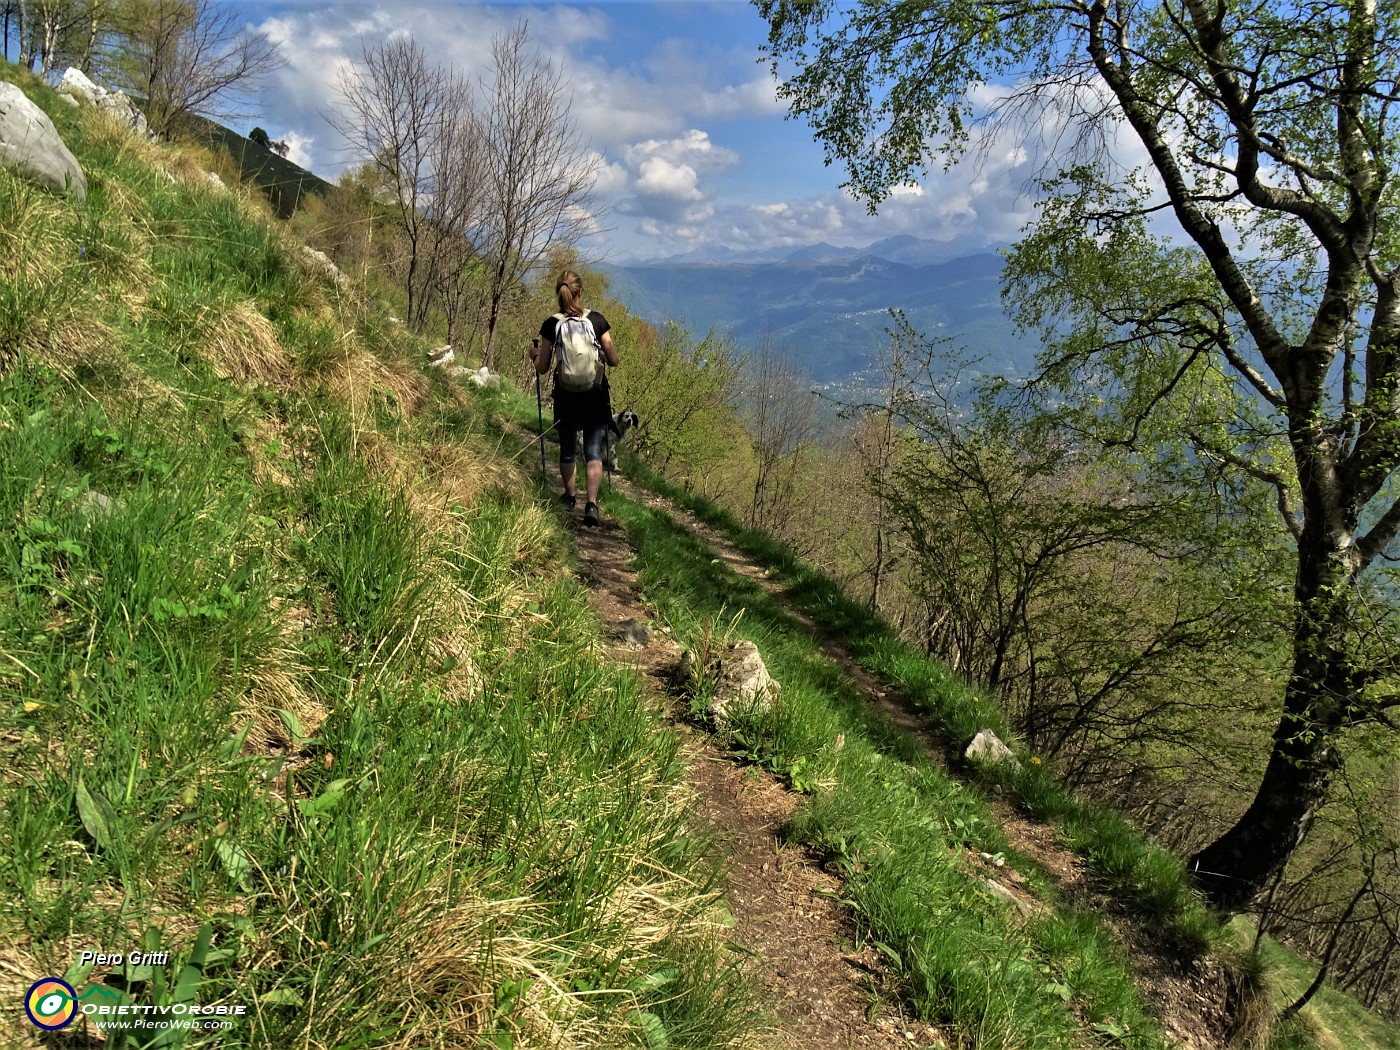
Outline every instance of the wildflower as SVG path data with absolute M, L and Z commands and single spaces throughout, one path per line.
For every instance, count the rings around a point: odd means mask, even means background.
M 1029 760 L 1030 764 L 1035 765 L 1041 764 L 1040 758 L 1036 756 L 1032 756 Z

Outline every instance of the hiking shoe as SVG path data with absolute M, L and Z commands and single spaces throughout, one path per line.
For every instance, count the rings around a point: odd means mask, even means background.
M 600 524 L 598 504 L 592 502 L 588 502 L 585 507 L 583 521 L 585 525 L 596 526 Z
M 570 508 L 574 508 L 578 502 L 575 494 L 563 493 L 560 497 L 562 504 Z

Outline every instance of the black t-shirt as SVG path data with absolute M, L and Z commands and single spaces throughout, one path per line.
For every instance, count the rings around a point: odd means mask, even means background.
M 609 390 L 605 363 L 600 365 L 602 380 L 592 390 L 578 392 L 561 389 L 556 378 L 552 394 L 556 419 L 580 429 L 586 426 L 604 424 L 611 418 Z M 542 349 L 552 354 L 558 321 L 552 314 L 542 324 L 539 331 Z M 604 334 L 610 330 L 610 324 L 600 312 L 589 310 L 587 316 L 600 343 Z
M 555 316 L 551 315 L 542 323 L 539 333 L 543 345 L 549 348 L 553 348 L 558 321 Z M 610 325 L 606 318 L 599 311 L 587 310 L 587 317 L 593 326 L 595 335 L 600 342 L 604 334 L 610 330 Z

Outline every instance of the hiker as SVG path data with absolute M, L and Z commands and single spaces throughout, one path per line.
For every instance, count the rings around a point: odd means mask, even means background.
M 563 484 L 562 500 L 568 507 L 576 506 L 576 434 L 582 430 L 585 465 L 586 498 L 583 521 L 587 525 L 599 525 L 598 496 L 603 474 L 603 448 L 612 413 L 605 365 L 618 365 L 618 356 L 611 337 L 609 323 L 602 314 L 582 307 L 582 282 L 579 274 L 565 269 L 557 278 L 556 293 L 560 311 L 543 321 L 533 358 L 538 376 L 555 369 L 553 393 L 555 424 L 560 443 L 560 471 Z

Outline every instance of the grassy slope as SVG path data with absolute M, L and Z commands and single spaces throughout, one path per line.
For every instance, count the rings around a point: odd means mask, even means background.
M 417 342 L 302 264 L 261 203 L 209 188 L 198 152 L 158 149 L 60 103 L 38 82 L 7 70 L 52 116 L 89 175 L 87 203 L 63 201 L 0 169 L 0 511 L 8 537 L 0 549 L 0 1044 L 39 1045 L 19 1006 L 31 980 L 59 975 L 101 1001 L 241 1003 L 249 1016 L 229 1033 L 188 1036 L 188 1046 L 317 1046 L 738 1045 L 754 1014 L 714 925 L 713 866 L 685 829 L 675 741 L 640 697 L 635 678 L 604 663 L 583 594 L 562 570 L 563 540 L 514 465 L 496 456 L 489 407 L 423 370 Z M 143 949 L 172 951 L 169 967 L 80 967 L 79 952 Z M 156 1033 L 128 1045 L 177 1046 L 187 1037 Z

